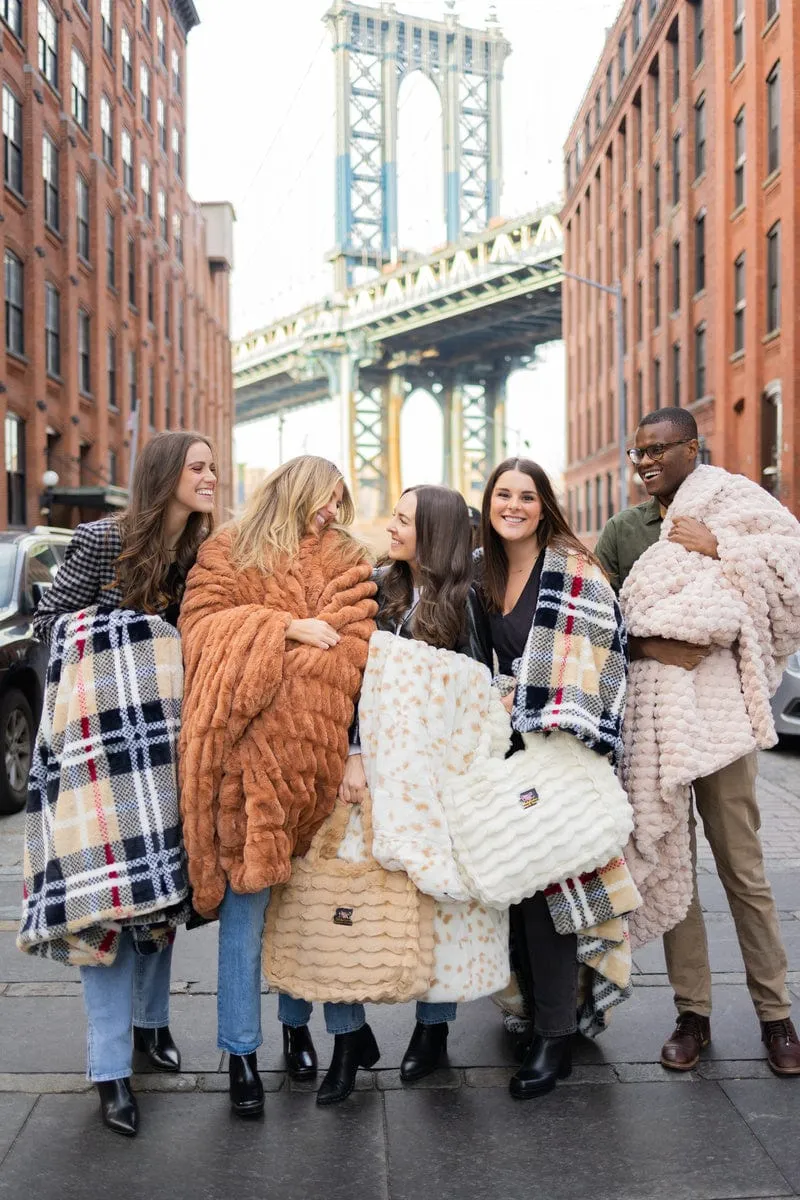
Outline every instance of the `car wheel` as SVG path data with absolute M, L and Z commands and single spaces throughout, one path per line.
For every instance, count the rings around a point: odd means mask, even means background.
M 0 699 L 0 814 L 15 813 L 26 805 L 28 782 L 34 742 L 34 722 L 31 708 L 24 694 L 16 688 L 11 688 Z

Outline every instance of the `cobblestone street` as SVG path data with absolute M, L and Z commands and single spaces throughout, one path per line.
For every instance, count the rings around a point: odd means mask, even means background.
M 260 1054 L 268 1096 L 264 1123 L 245 1124 L 228 1115 L 224 1056 L 215 1048 L 216 926 L 180 934 L 174 964 L 172 1028 L 184 1054 L 181 1076 L 138 1075 L 143 1129 L 133 1144 L 102 1130 L 93 1091 L 84 1078 L 84 1024 L 77 972 L 21 955 L 14 947 L 22 853 L 22 815 L 0 821 L 0 1196 L 94 1200 L 116 1191 L 124 1177 L 126 1198 L 253 1197 L 399 1200 L 539 1196 L 552 1200 L 590 1193 L 594 1200 L 703 1200 L 800 1195 L 800 1081 L 774 1078 L 766 1065 L 731 919 L 707 846 L 700 845 L 701 893 L 707 918 L 715 988 L 712 1044 L 696 1072 L 669 1074 L 655 1061 L 674 1016 L 660 944 L 635 953 L 637 991 L 601 1040 L 577 1044 L 574 1076 L 544 1100 L 518 1105 L 506 1093 L 514 1059 L 497 1010 L 490 1000 L 463 1006 L 450 1035 L 450 1067 L 415 1086 L 400 1086 L 398 1067 L 413 1021 L 412 1008 L 372 1009 L 371 1020 L 383 1054 L 377 1071 L 361 1073 L 357 1094 L 339 1107 L 323 1110 L 315 1107 L 311 1088 L 287 1083 L 282 1069 L 274 996 L 264 996 L 265 1045 Z M 761 755 L 759 784 L 764 844 L 790 961 L 792 994 L 800 997 L 800 749 L 792 746 Z M 312 1025 L 323 1065 L 331 1052 L 319 1012 Z

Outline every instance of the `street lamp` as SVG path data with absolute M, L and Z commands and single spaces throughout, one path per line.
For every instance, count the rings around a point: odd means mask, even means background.
M 46 524 L 50 524 L 53 501 L 53 489 L 59 484 L 59 475 L 54 470 L 48 469 L 42 475 L 41 482 L 44 489 L 42 500 L 42 505 L 39 515 L 46 518 Z
M 565 277 L 615 297 L 616 352 L 619 436 L 619 466 L 620 512 L 628 506 L 628 461 L 626 451 L 627 427 L 627 409 L 624 374 L 624 337 L 623 296 L 621 280 L 612 285 L 608 285 L 562 268 L 560 273 Z

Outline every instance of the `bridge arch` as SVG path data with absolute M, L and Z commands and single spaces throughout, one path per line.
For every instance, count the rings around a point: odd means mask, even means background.
M 419 69 L 406 74 L 400 84 L 398 99 L 397 176 L 398 246 L 400 253 L 411 250 L 417 253 L 427 253 L 446 243 L 445 186 L 443 150 L 443 110 L 439 89 L 430 75 Z
M 430 388 L 418 386 L 409 391 L 402 408 L 400 420 L 401 464 L 401 479 L 403 488 L 420 484 L 444 484 L 444 425 L 442 407 L 433 389 L 439 386 L 435 384 Z M 398 497 L 390 497 L 390 503 L 394 504 Z

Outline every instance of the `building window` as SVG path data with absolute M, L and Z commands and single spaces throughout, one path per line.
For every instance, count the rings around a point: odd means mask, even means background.
M 681 276 L 680 241 L 674 241 L 672 245 L 672 312 L 679 312 L 681 301 Z
M 659 329 L 661 322 L 661 266 L 660 262 L 655 262 L 653 270 L 653 303 L 654 329 Z
M 77 252 L 80 258 L 88 262 L 90 255 L 90 204 L 89 185 L 84 176 L 79 173 L 76 176 L 76 214 Z
M 168 378 L 165 383 L 164 418 L 164 426 L 165 430 L 170 430 L 172 426 L 172 393 L 170 380 Z
M 184 259 L 183 226 L 183 221 L 180 213 L 175 212 L 172 219 L 173 227 L 173 240 L 176 256 L 179 262 L 183 263 Z
M 129 397 L 129 408 L 131 413 L 135 412 L 137 407 L 138 393 L 138 381 L 137 356 L 135 350 L 130 350 L 128 356 L 128 375 Z
M 103 49 L 113 60 L 114 50 L 113 15 L 113 0 L 101 0 L 100 6 L 101 18 L 101 38 Z
M 23 192 L 22 106 L 14 94 L 7 86 L 3 86 L 2 95 L 2 105 L 4 152 L 4 182 L 20 195 Z
M 45 286 L 45 333 L 46 367 L 48 375 L 59 378 L 61 369 L 60 346 L 60 295 L 53 283 L 47 282 Z
M 5 343 L 7 351 L 20 356 L 24 354 L 24 269 L 22 261 L 10 250 L 6 250 L 4 256 L 5 306 Z
M 58 25 L 52 9 L 46 0 L 38 0 L 38 65 L 41 73 L 54 89 L 58 89 Z
M 635 213 L 636 229 L 635 233 L 636 239 L 636 248 L 639 252 L 643 247 L 643 195 L 640 187 L 636 194 L 636 209 Z
M 111 104 L 107 96 L 103 95 L 100 102 L 100 122 L 102 134 L 102 155 L 107 164 L 113 167 L 114 163 L 114 151 L 113 120 Z
M 155 318 L 155 270 L 153 262 L 149 262 L 147 268 L 147 319 L 150 324 L 154 324 Z
M 660 163 L 655 163 L 653 167 L 653 215 L 654 229 L 659 228 L 661 223 L 661 198 Z
M 745 346 L 745 318 L 746 296 L 745 255 L 743 252 L 735 261 L 734 266 L 734 334 L 733 345 L 734 353 L 744 352 Z
M 641 92 L 637 91 L 634 100 L 635 141 L 636 149 L 636 161 L 641 162 L 643 154 L 643 116 L 641 104 Z
M 596 135 L 599 134 L 602 126 L 601 101 L 601 94 L 599 90 L 595 96 L 594 106 L 595 120 L 595 131 Z
M 113 409 L 117 409 L 117 342 L 116 335 L 110 330 L 107 335 L 107 380 L 108 406 Z
M 7 412 L 4 423 L 5 439 L 5 464 L 7 479 L 7 517 L 9 526 L 23 526 L 27 524 L 26 517 L 25 431 L 25 422 L 14 414 Z
M 676 133 L 673 137 L 672 146 L 672 202 L 673 206 L 677 206 L 680 202 L 680 188 L 681 176 L 680 153 L 681 138 L 680 133 Z
M 131 36 L 127 26 L 123 25 L 121 33 L 121 44 L 122 76 L 123 84 L 129 93 L 133 93 L 133 56 Z
M 642 418 L 644 414 L 644 379 L 642 370 L 638 370 L 636 376 L 636 420 L 637 424 L 641 423 Z M 613 509 L 609 506 L 609 515 L 613 515 Z
M 128 299 L 129 306 L 136 308 L 136 246 L 134 237 L 129 237 L 127 243 L 127 277 Z
M 606 109 L 607 115 L 613 104 L 614 97 L 613 80 L 613 67 L 610 63 L 606 72 Z
M 46 224 L 56 231 L 60 228 L 59 154 L 58 149 L 46 133 L 43 137 L 43 161 L 44 205 L 44 215 Z
M 157 121 L 158 139 L 160 150 L 166 154 L 167 150 L 166 110 L 166 106 L 162 97 L 158 97 L 156 106 L 157 112 Z
M 127 129 L 123 128 L 121 136 L 121 151 L 123 170 L 123 182 L 125 190 L 132 196 L 134 195 L 135 186 L 134 171 L 133 144 L 131 134 Z
M 173 164 L 176 176 L 180 179 L 183 175 L 182 136 L 180 130 L 174 125 L 172 135 Z
M 735 208 L 737 209 L 745 204 L 745 163 L 746 159 L 745 142 L 745 110 L 743 105 L 734 119 L 734 194 Z
M 706 395 L 706 326 L 704 322 L 695 329 L 695 399 L 699 400 Z
M 151 122 L 151 96 L 150 92 L 151 84 L 151 77 L 149 69 L 144 62 L 140 64 L 140 82 L 141 110 L 143 118 L 149 126 Z
M 643 283 L 641 279 L 637 282 L 636 299 L 636 336 L 637 342 L 641 342 L 643 338 L 643 315 L 644 311 L 643 290 Z
M 585 500 L 586 528 L 587 532 L 592 531 L 592 480 L 588 479 L 585 483 Z
M 108 455 L 108 482 L 110 486 L 118 486 L 118 463 L 117 454 L 114 450 L 109 450 Z
M 164 242 L 168 242 L 169 233 L 168 228 L 167 201 L 166 193 L 163 189 L 159 189 L 158 198 L 158 209 L 159 235 Z
M 162 18 L 159 14 L 156 19 L 156 36 L 158 57 L 161 63 L 165 66 L 167 61 L 166 52 L 166 47 L 165 26 Z
M 142 161 L 140 170 L 143 211 L 148 220 L 152 221 L 153 213 L 151 182 L 151 170 L 149 165 L 146 161 Z
M 172 78 L 173 90 L 177 96 L 181 96 L 182 92 L 182 86 L 181 63 L 180 56 L 177 49 L 173 48 L 171 57 L 172 71 Z
M 106 254 L 107 286 L 112 288 L 116 287 L 116 220 L 114 215 L 108 208 L 106 211 Z
M 661 369 L 661 359 L 655 358 L 653 365 L 653 387 L 654 409 L 659 410 L 662 406 L 662 392 Z
M 185 348 L 185 303 L 181 296 L 178 306 L 178 345 L 179 351 L 183 356 Z
M 678 34 L 677 21 L 670 31 L 670 37 L 672 49 L 671 55 L 672 59 L 672 100 L 673 104 L 677 104 L 680 99 L 680 44 Z
M 706 279 L 706 247 L 705 214 L 704 212 L 697 215 L 695 219 L 694 254 L 695 274 L 695 293 L 700 293 L 705 289 Z
M 771 174 L 779 168 L 780 164 L 780 63 L 776 63 L 767 79 L 768 152 L 767 157 L 768 173 Z
M 672 382 L 673 388 L 672 403 L 674 407 L 680 407 L 681 401 L 681 350 L 680 343 L 675 342 L 672 346 Z
M 91 394 L 90 349 L 90 318 L 88 312 L 81 308 L 78 311 L 78 372 L 79 390 L 86 395 Z
M 73 48 L 71 58 L 71 89 L 72 115 L 77 124 L 84 130 L 88 130 L 88 73 L 86 63 L 77 49 Z
M 642 23 L 641 0 L 636 0 L 632 10 L 632 47 L 634 55 L 637 52 L 642 40 Z
M 779 0 L 766 0 L 766 8 L 765 12 L 767 23 L 777 16 L 779 9 Z
M 167 341 L 171 341 L 172 331 L 172 306 L 171 302 L 172 294 L 171 283 L 168 278 L 165 283 L 164 300 L 164 336 Z
M 628 265 L 628 214 L 627 210 L 623 210 L 621 218 L 621 262 L 622 270 L 626 270 Z
M 148 419 L 150 427 L 155 428 L 156 421 L 155 404 L 155 369 L 151 365 L 148 370 Z
M 696 70 L 704 62 L 704 41 L 705 37 L 704 20 L 704 5 L 703 0 L 695 0 L 693 7 L 694 53 L 694 65 Z
M 151 30 L 151 0 L 142 0 L 141 6 L 142 18 L 142 24 L 149 34 Z
M 622 85 L 627 73 L 626 54 L 627 36 L 624 32 L 618 43 L 618 74 L 619 84 Z
M 21 0 L 1 0 L 0 5 L 0 16 L 3 20 L 20 39 L 22 35 L 22 15 Z
M 734 22 L 733 26 L 734 48 L 733 59 L 734 63 L 734 67 L 738 67 L 744 60 L 744 30 L 745 8 L 745 0 L 732 0 L 733 4 L 733 14 Z
M 658 132 L 661 125 L 661 103 L 660 80 L 660 74 L 658 70 L 658 61 L 657 57 L 654 64 L 655 68 L 651 75 L 651 87 L 653 114 L 654 132 Z
M 648 13 L 649 19 L 651 22 L 656 13 L 658 8 L 659 0 L 648 0 Z
M 706 109 L 705 94 L 698 99 L 695 105 L 695 179 L 705 174 L 706 168 Z
M 767 235 L 767 333 L 773 333 L 779 330 L 781 325 L 781 288 L 780 265 L 780 222 L 777 222 L 770 230 Z
M 584 138 L 587 149 L 587 153 L 591 146 L 591 130 L 590 115 L 587 113 L 584 123 Z

